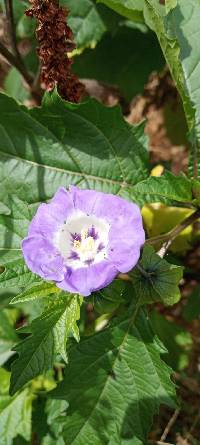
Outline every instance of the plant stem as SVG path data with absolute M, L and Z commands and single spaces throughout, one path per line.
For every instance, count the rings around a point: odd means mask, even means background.
M 138 263 L 135 267 L 139 270 L 142 275 L 149 280 L 151 280 L 152 275 L 154 275 L 154 273 L 152 272 L 148 272 Z M 132 279 L 130 275 L 123 273 L 119 273 L 117 276 L 117 278 L 123 280 L 123 281 L 127 281 L 132 282 Z
M 152 275 L 153 275 L 153 272 L 148 272 L 138 263 L 136 266 L 136 267 L 144 277 L 150 280 Z
M 167 425 L 164 430 L 160 439 L 160 442 L 165 442 L 166 439 L 172 427 L 176 421 L 178 416 L 179 416 L 180 412 L 180 410 L 178 407 L 174 412 L 169 421 Z
M 176 445 L 173 443 L 174 444 L 167 442 L 157 441 L 153 440 L 149 440 L 149 444 L 150 443 L 153 445 Z
M 200 219 L 200 209 L 197 209 L 193 214 L 183 220 L 180 224 L 176 226 L 171 230 L 168 233 L 154 237 L 150 238 L 151 239 L 146 240 L 145 244 L 152 245 L 160 243 L 165 243 L 169 241 L 171 241 L 171 242 L 186 228 L 190 225 L 194 223 L 199 217 Z
M 33 97 L 37 103 L 40 103 L 41 96 L 38 85 L 34 85 L 34 78 L 28 71 L 25 65 L 17 46 L 15 27 L 13 9 L 13 5 L 12 0 L 4 0 L 7 20 L 8 28 L 11 44 L 12 51 L 8 50 L 0 41 L 0 52 L 10 65 L 15 67 L 19 71 L 26 83 L 30 90 Z
M 193 214 L 183 220 L 180 224 L 176 226 L 170 231 L 168 233 L 147 239 L 145 243 L 147 245 L 152 245 L 160 243 L 164 243 L 163 244 L 161 248 L 157 253 L 161 258 L 163 258 L 174 239 L 186 228 L 190 225 L 194 223 L 199 217 L 200 219 L 200 209 L 197 209 Z M 153 275 L 154 274 L 148 272 L 138 263 L 136 266 L 139 271 L 140 271 L 142 275 L 148 279 L 151 279 L 151 275 Z M 120 274 L 116 277 L 125 281 L 132 281 L 131 277 L 127 274 L 118 273 Z
M 16 34 L 14 18 L 13 9 L 13 5 L 12 0 L 4 0 L 8 27 L 9 35 L 11 43 L 12 51 L 15 56 L 21 59 L 21 56 L 18 49 L 16 39 Z
M 34 79 L 32 75 L 28 72 L 23 62 L 20 58 L 16 57 L 0 42 L 0 52 L 10 65 L 15 67 L 20 73 L 25 81 L 30 90 L 32 95 L 36 102 L 36 103 L 40 103 L 41 98 L 41 94 L 40 93 L 34 86 Z
M 16 58 L 0 41 L 0 52 L 3 56 L 9 63 L 11 65 L 15 67 L 20 73 L 21 74 L 28 85 L 30 87 L 32 87 L 33 79 L 33 78 L 27 71 L 24 65 L 25 64 L 22 64 L 20 59 Z

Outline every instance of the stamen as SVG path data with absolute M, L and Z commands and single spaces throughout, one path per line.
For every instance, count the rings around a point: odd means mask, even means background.
M 88 266 L 90 266 L 92 263 L 93 265 L 94 259 L 89 259 L 85 261 L 84 260 L 84 264 Z
M 86 239 L 88 235 L 88 230 L 87 229 L 83 229 L 82 231 L 81 229 L 81 239 L 82 241 Z
M 101 242 L 100 242 L 97 250 L 98 252 L 102 251 L 105 247 L 103 243 Z
M 81 241 L 81 235 L 77 233 L 73 233 L 75 234 L 71 233 L 72 240 L 75 241 L 73 240 L 80 241 Z
M 93 216 L 88 217 L 87 215 L 82 214 L 78 214 L 78 217 L 74 217 L 68 221 L 67 219 L 65 226 L 60 229 L 59 248 L 67 263 L 74 268 L 90 266 L 90 265 L 103 260 L 106 255 L 106 249 L 108 238 L 109 225 L 104 221 Z
M 69 255 L 68 259 L 75 260 L 80 260 L 80 258 L 77 252 L 73 251 L 71 251 L 70 256 Z
M 98 238 L 98 231 L 97 233 L 94 226 L 92 226 L 92 227 L 88 229 L 88 237 L 91 237 L 95 240 L 99 239 Z
M 73 242 L 74 247 L 78 249 L 79 248 L 81 247 L 81 241 L 77 240 L 74 240 L 74 244 Z

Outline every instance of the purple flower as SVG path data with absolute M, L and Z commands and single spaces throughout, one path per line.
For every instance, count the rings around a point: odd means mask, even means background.
M 22 245 L 23 254 L 26 262 L 31 271 L 39 275 L 46 280 L 53 280 L 59 288 L 74 293 L 79 293 L 84 296 L 88 296 L 92 292 L 107 286 L 116 276 L 120 272 L 125 273 L 132 269 L 138 261 L 141 247 L 144 243 L 145 238 L 140 210 L 138 206 L 125 200 L 120 197 L 91 190 L 81 190 L 71 185 L 69 192 L 62 188 L 57 191 L 50 203 L 40 205 L 29 227 L 28 237 L 23 240 Z

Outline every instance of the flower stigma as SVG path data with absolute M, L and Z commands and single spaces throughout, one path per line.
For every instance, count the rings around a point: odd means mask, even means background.
M 74 246 L 75 251 L 80 255 L 78 256 L 83 256 L 85 257 L 85 261 L 93 260 L 96 254 L 96 250 L 95 242 L 94 238 L 92 236 L 88 236 L 88 231 L 85 229 L 84 228 L 81 232 L 81 240 L 74 240 L 73 244 Z

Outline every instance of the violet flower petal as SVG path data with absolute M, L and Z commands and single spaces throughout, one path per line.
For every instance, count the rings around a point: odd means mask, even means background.
M 62 257 L 52 244 L 46 239 L 39 236 L 29 236 L 23 240 L 22 245 L 22 250 L 24 257 L 26 263 L 30 270 L 43 278 L 47 280 L 61 281 L 64 277 L 65 270 Z
M 117 268 L 113 264 L 106 260 L 95 264 L 93 264 L 88 267 L 84 267 L 70 271 L 70 273 L 66 273 L 63 281 L 56 284 L 58 287 L 71 292 L 73 288 L 73 292 L 79 293 L 84 296 L 89 296 L 92 292 L 103 288 L 109 284 L 115 278 L 118 273 Z
M 92 214 L 96 216 L 107 220 L 111 224 L 120 222 L 125 228 L 127 219 L 133 218 L 133 216 L 140 215 L 140 211 L 139 207 L 135 204 L 125 200 L 119 196 L 94 191 L 96 190 L 81 190 L 74 186 L 70 186 L 70 190 L 72 194 L 75 208 L 80 210 L 87 214 Z
M 68 192 L 62 187 L 58 189 L 52 200 L 47 204 L 41 204 L 38 209 L 36 214 L 33 219 L 29 227 L 29 231 L 28 233 L 30 237 L 36 234 L 39 234 L 45 237 L 52 237 L 60 224 L 63 224 L 69 215 L 73 213 L 74 209 L 72 195 Z
M 79 293 L 85 296 L 108 285 L 119 272 L 127 272 L 135 266 L 140 256 L 140 248 L 144 244 L 145 238 L 140 210 L 138 206 L 117 196 L 91 190 L 80 190 L 76 187 L 72 186 L 68 192 L 63 188 L 59 189 L 50 203 L 41 205 L 31 223 L 29 230 L 29 235 L 22 243 L 22 248 L 25 260 L 29 268 L 35 273 L 47 280 L 53 280 L 58 287 L 70 292 Z

